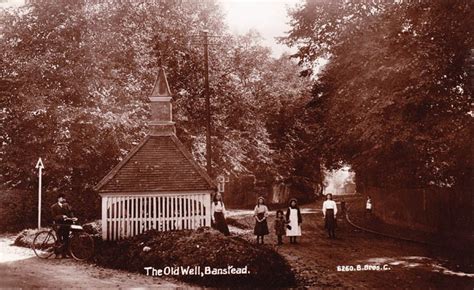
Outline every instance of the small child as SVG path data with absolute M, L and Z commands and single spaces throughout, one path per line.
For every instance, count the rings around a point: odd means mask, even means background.
M 366 214 L 364 215 L 369 216 L 371 215 L 373 206 L 372 201 L 370 196 L 367 197 L 366 206 Z
M 286 229 L 285 228 L 287 223 L 284 217 L 283 212 L 284 211 L 278 210 L 276 213 L 276 217 L 274 227 L 278 240 L 278 245 L 282 245 L 283 244 L 282 240 L 282 236 L 285 235 L 286 231 Z

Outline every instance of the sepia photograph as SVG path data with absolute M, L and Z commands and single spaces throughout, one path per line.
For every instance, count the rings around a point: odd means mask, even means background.
M 473 188 L 474 86 L 474 1 L 463 0 L 0 0 L 0 288 L 23 288 L 288 289 L 336 288 L 431 289 L 474 289 L 474 192 Z

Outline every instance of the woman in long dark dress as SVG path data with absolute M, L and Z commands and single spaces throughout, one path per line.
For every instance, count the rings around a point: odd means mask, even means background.
M 230 234 L 225 218 L 226 213 L 225 206 L 222 200 L 222 197 L 220 193 L 217 193 L 214 197 L 213 201 L 211 204 L 211 208 L 213 227 L 215 228 L 227 236 L 230 235 Z
M 328 200 L 324 201 L 322 209 L 325 221 L 325 228 L 326 228 L 328 232 L 329 238 L 335 238 L 336 218 L 337 211 L 337 207 L 336 203 L 332 199 L 332 195 L 333 194 L 329 193 L 326 195 L 327 199 Z
M 254 230 L 254 233 L 257 237 L 257 244 L 259 243 L 263 244 L 264 242 L 264 236 L 269 234 L 268 225 L 267 226 L 268 209 L 266 205 L 263 197 L 259 197 L 257 201 L 257 205 L 255 207 L 254 211 L 254 215 L 256 222 Z

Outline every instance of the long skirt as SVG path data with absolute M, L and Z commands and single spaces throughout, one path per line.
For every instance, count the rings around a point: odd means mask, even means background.
M 224 215 L 222 212 L 214 212 L 214 218 L 215 222 L 214 227 L 222 233 L 227 236 L 231 234 L 230 233 L 227 224 L 225 220 Z
M 334 216 L 334 210 L 332 209 L 328 209 L 326 210 L 325 221 L 325 229 L 334 229 L 337 227 L 336 220 Z
M 260 222 L 256 221 L 255 227 L 254 230 L 254 234 L 258 236 L 262 236 L 270 234 L 269 233 L 269 231 L 267 223 L 267 219 L 264 219 L 264 220 Z M 262 219 L 264 218 L 264 213 L 259 213 L 258 215 L 257 213 L 257 218 L 261 220 Z

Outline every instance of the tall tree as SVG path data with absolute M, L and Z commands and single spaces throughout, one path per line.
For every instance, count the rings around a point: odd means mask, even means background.
M 344 1 L 333 5 L 319 1 L 308 1 L 290 14 L 293 19 L 293 29 L 285 40 L 288 44 L 299 45 L 299 51 L 296 55 L 311 73 L 311 66 L 319 56 L 329 57 L 329 62 L 314 85 L 312 107 L 310 111 L 318 138 L 313 144 L 313 150 L 323 150 L 326 166 L 334 167 L 344 163 L 351 164 L 361 180 L 380 186 L 414 187 L 435 185 L 441 187 L 468 186 L 471 182 L 472 163 L 469 137 L 472 124 L 471 103 L 472 89 L 469 85 L 468 59 L 472 43 L 472 4 L 464 1 L 403 2 L 387 4 L 350 2 Z M 318 15 L 311 21 L 311 15 Z
M 198 160 L 204 161 L 204 142 L 205 114 L 203 98 L 203 52 L 201 32 L 207 28 L 213 36 L 210 47 L 211 91 L 214 132 L 213 145 L 215 149 L 214 167 L 220 172 L 259 172 L 272 165 L 272 151 L 269 146 L 270 140 L 261 112 L 264 98 L 262 85 L 258 79 L 264 73 L 263 68 L 270 58 L 268 49 L 261 46 L 255 35 L 235 37 L 227 33 L 217 1 L 167 1 L 139 2 L 77 1 L 35 1 L 27 6 L 4 12 L 1 19 L 1 96 L 0 137 L 2 141 L 0 178 L 4 186 L 30 190 L 36 186 L 34 163 L 40 155 L 47 164 L 44 179 L 45 192 L 69 192 L 86 204 L 89 196 L 95 197 L 91 189 L 103 175 L 122 158 L 147 132 L 148 107 L 147 94 L 151 90 L 159 66 L 165 66 L 174 96 L 175 117 L 179 136 L 193 152 Z M 254 53 L 258 53 L 262 58 L 260 69 L 250 61 Z

